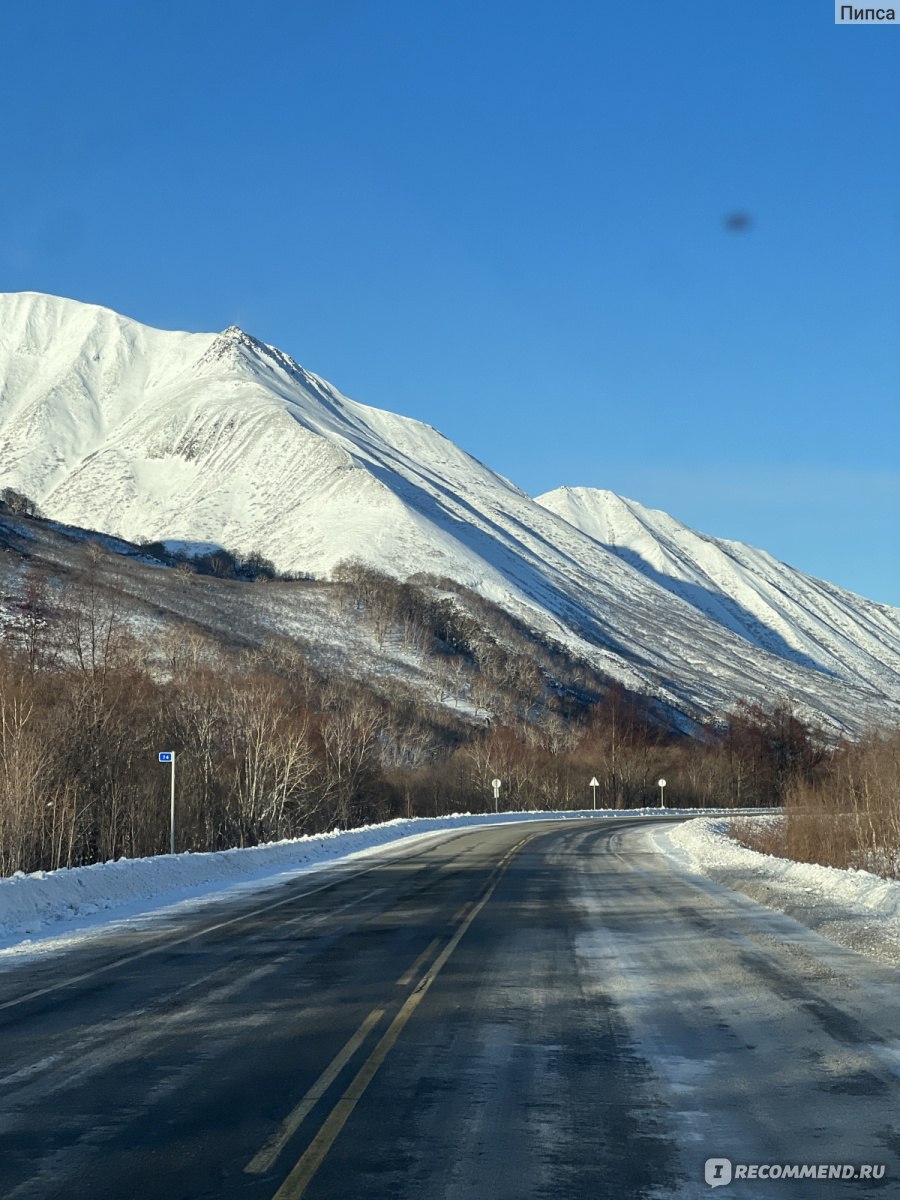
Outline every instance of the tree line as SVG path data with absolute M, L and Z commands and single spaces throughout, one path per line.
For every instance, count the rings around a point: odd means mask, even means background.
M 501 777 L 503 809 L 569 809 L 590 807 L 589 778 L 598 777 L 598 805 L 619 809 L 656 803 L 659 774 L 668 778 L 667 804 L 692 806 L 773 804 L 820 779 L 831 761 L 824 737 L 801 722 L 786 701 L 767 709 L 743 707 L 687 736 L 675 731 L 653 703 L 599 676 L 557 647 L 540 644 L 512 618 L 471 593 L 431 580 L 400 582 L 350 562 L 336 572 L 340 604 L 352 607 L 377 641 L 403 639 L 428 661 L 431 686 L 415 688 L 395 678 L 354 679 L 325 672 L 290 638 L 274 638 L 263 646 L 226 645 L 190 623 L 146 630 L 130 618 L 127 600 L 102 552 L 94 551 L 82 576 L 61 586 L 35 568 L 27 569 L 16 597 L 10 599 L 0 654 L 0 872 L 29 871 L 166 852 L 168 844 L 168 775 L 156 760 L 159 750 L 175 750 L 178 776 L 177 849 L 201 851 L 243 846 L 398 817 L 493 809 L 492 777 Z
M 900 729 L 874 731 L 860 740 L 830 746 L 817 769 L 791 779 L 784 793 L 784 820 L 769 827 L 741 826 L 740 839 L 752 848 L 796 860 L 845 869 L 864 869 L 889 878 L 900 878 Z

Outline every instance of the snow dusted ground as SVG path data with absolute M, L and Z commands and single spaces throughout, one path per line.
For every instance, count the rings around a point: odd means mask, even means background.
M 112 862 L 50 872 L 22 873 L 0 880 L 0 962 L 5 963 L 37 950 L 56 950 L 93 933 L 105 932 L 114 924 L 145 920 L 175 905 L 210 903 L 236 892 L 264 889 L 348 859 L 356 860 L 398 841 L 412 849 L 417 841 L 457 828 L 555 818 L 572 820 L 659 814 L 658 808 L 624 812 L 620 810 L 462 814 L 436 818 L 397 819 L 386 823 L 248 848 L 211 853 L 186 853 Z
M 844 870 L 773 857 L 741 846 L 729 836 L 729 819 L 705 817 L 664 830 L 651 830 L 648 835 L 656 848 L 671 857 L 679 867 L 696 876 L 715 880 L 795 919 L 838 944 L 890 964 L 900 965 L 900 881 L 887 880 L 864 870 Z

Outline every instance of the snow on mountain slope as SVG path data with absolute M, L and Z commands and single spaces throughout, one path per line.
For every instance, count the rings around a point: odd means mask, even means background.
M 262 551 L 282 569 L 325 575 L 343 558 L 356 557 L 401 577 L 423 572 L 452 577 L 512 611 L 542 635 L 557 639 L 611 675 L 689 713 L 719 712 L 740 697 L 761 700 L 788 693 L 804 711 L 851 729 L 897 717 L 900 688 L 896 610 L 885 610 L 883 637 L 868 602 L 860 602 L 857 616 L 874 624 L 870 648 L 853 650 L 851 628 L 844 657 L 829 653 L 793 628 L 788 614 L 750 639 L 723 594 L 710 612 L 673 588 L 662 558 L 657 576 L 522 491 L 421 422 L 356 403 L 282 353 L 233 327 L 218 335 L 159 332 L 95 306 L 31 293 L 0 296 L 0 484 L 21 488 L 56 519 L 128 538 Z
M 536 500 L 652 579 L 753 644 L 803 665 L 817 666 L 844 677 L 859 671 L 893 696 L 900 685 L 900 610 L 869 600 L 791 568 L 764 551 L 739 542 L 719 539 L 696 532 L 667 514 L 601 489 L 563 487 L 541 496 Z
M 171 334 L 144 327 L 104 309 L 25 292 L 1 297 L 0 308 L 0 408 L 2 415 L 1 461 L 4 472 L 26 479 L 35 492 L 44 495 L 67 476 L 72 467 L 104 445 L 108 433 L 145 400 L 149 401 L 192 363 L 211 341 L 212 335 Z

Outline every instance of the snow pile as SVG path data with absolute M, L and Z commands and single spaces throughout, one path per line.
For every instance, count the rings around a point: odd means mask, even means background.
M 549 819 L 576 819 L 633 815 L 620 810 L 584 811 L 483 814 L 460 814 L 436 818 L 412 818 L 248 848 L 209 853 L 187 853 L 113 862 L 50 872 L 22 873 L 0 880 L 0 949 L 23 943 L 24 939 L 57 937 L 188 900 L 210 900 L 235 887 L 260 888 L 285 882 L 293 876 L 400 841 L 455 828 Z M 652 810 L 634 810 L 636 815 L 660 814 Z
M 651 831 L 654 845 L 690 872 L 724 884 L 797 919 L 836 942 L 893 963 L 900 963 L 900 881 L 887 880 L 864 870 L 833 868 L 775 857 L 743 847 L 729 835 L 730 820 L 702 818 L 667 829 Z

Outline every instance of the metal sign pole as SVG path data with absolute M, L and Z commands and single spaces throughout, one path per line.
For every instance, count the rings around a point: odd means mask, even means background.
M 596 811 L 596 790 L 599 783 L 596 777 L 592 777 L 589 785 L 592 791 L 593 810 Z
M 175 751 L 158 752 L 158 758 L 159 762 L 169 764 L 171 769 L 171 790 L 170 813 L 170 854 L 175 855 Z
M 498 812 L 500 790 L 502 781 L 498 778 L 494 778 L 492 781 L 492 786 L 495 803 L 495 812 Z
M 170 816 L 170 854 L 175 855 L 175 756 L 173 751 L 171 762 L 171 793 Z

